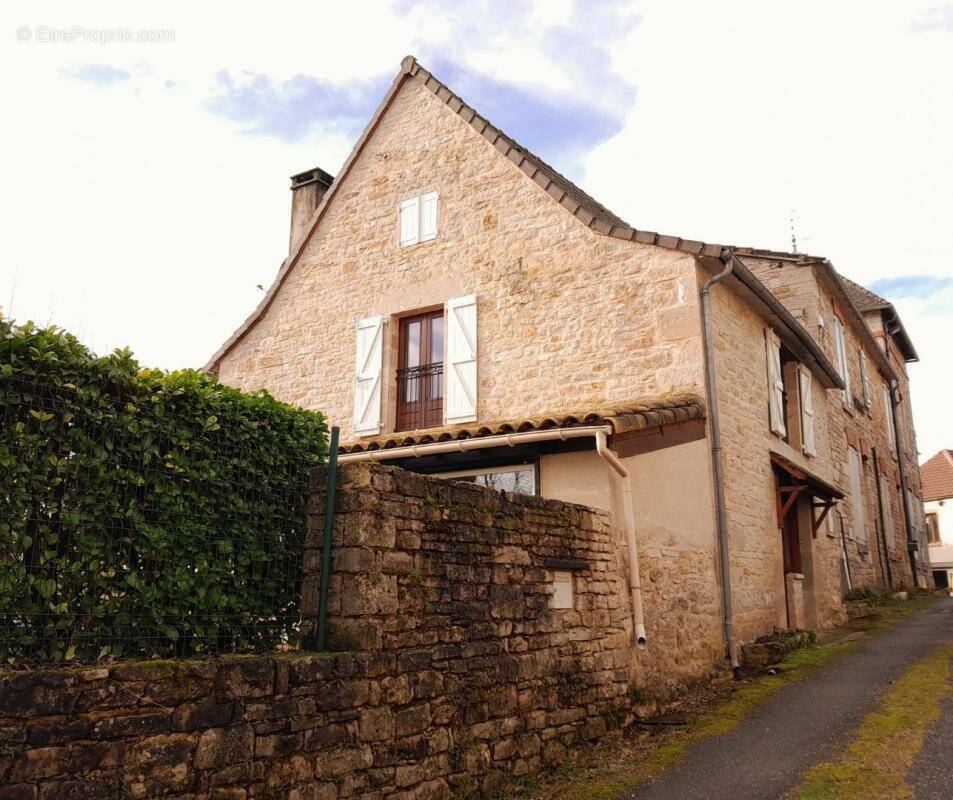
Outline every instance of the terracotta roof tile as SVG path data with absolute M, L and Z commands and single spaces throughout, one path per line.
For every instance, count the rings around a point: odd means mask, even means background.
M 415 431 L 400 432 L 344 444 L 338 449 L 342 453 L 355 453 L 437 442 L 564 427 L 592 426 L 606 424 L 611 425 L 615 434 L 639 430 L 705 418 L 705 402 L 696 395 L 667 395 L 661 398 L 635 401 L 626 405 L 592 409 L 573 413 L 563 413 L 484 424 L 473 423 Z
M 939 452 L 920 467 L 923 498 L 926 501 L 953 498 L 953 450 L 945 449 Z
M 845 285 L 849 294 L 857 307 L 863 311 L 891 307 L 891 303 L 863 286 L 841 275 L 841 278 Z

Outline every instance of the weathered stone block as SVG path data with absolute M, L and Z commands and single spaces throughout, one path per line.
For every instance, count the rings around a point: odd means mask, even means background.
M 250 725 L 236 725 L 229 728 L 205 730 L 200 736 L 195 751 L 194 764 L 197 769 L 211 769 L 241 762 L 252 758 L 254 751 L 254 732 Z
M 183 733 L 153 735 L 138 741 L 135 747 L 129 749 L 125 762 L 126 768 L 134 770 L 151 768 L 157 766 L 172 765 L 189 761 L 192 757 L 196 741 L 192 735 Z
M 395 735 L 399 737 L 406 736 L 421 732 L 427 728 L 431 722 L 430 706 L 427 702 L 398 711 L 395 715 Z
M 366 619 L 349 619 L 340 618 L 328 620 L 328 639 L 329 647 L 333 650 L 361 650 L 370 651 L 379 650 L 382 646 L 382 624 L 374 620 Z
M 382 707 L 367 709 L 361 713 L 359 727 L 359 738 L 364 742 L 383 741 L 393 738 L 395 730 L 395 714 L 387 705 Z
M 45 745 L 58 744 L 78 739 L 86 738 L 90 729 L 90 720 L 84 717 L 79 718 L 57 717 L 39 720 L 27 726 L 26 731 L 27 742 L 32 745 Z
M 224 699 L 238 699 L 263 697 L 272 693 L 274 688 L 274 678 L 275 672 L 273 658 L 248 658 L 231 661 L 222 667 L 217 677 L 216 684 L 217 689 Z
M 31 784 L 19 784 L 15 785 L 0 786 L 0 800 L 37 800 L 37 790 L 35 786 Z
M 75 744 L 68 746 L 35 748 L 19 753 L 14 759 L 9 778 L 10 783 L 26 782 L 32 780 L 89 771 L 96 768 L 104 769 L 121 764 L 125 751 L 125 744 L 104 742 L 92 744 Z
M 338 790 L 336 784 L 329 782 L 314 782 L 295 787 L 288 792 L 288 800 L 335 800 L 338 796 Z
M 172 794 L 192 788 L 195 776 L 187 762 L 157 767 L 147 772 L 128 776 L 124 786 L 126 796 L 140 800 Z
M 205 702 L 185 704 L 176 709 L 172 716 L 172 727 L 179 731 L 192 731 L 207 728 L 229 726 L 233 720 L 236 705 L 232 702 L 220 703 L 210 700 Z
M 105 739 L 135 737 L 166 732 L 170 730 L 170 717 L 168 713 L 163 711 L 109 717 L 98 720 L 91 726 L 91 733 L 94 738 Z

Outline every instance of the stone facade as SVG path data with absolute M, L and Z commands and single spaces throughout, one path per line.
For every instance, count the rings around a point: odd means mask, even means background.
M 300 258 L 262 319 L 220 360 L 220 380 L 241 389 L 266 388 L 279 399 L 322 412 L 342 430 L 342 441 L 351 441 L 356 322 L 378 314 L 389 319 L 385 351 L 384 431 L 394 431 L 394 380 L 398 315 L 440 306 L 454 297 L 477 295 L 479 363 L 478 419 L 499 420 L 631 402 L 635 398 L 682 390 L 701 393 L 703 385 L 694 260 L 690 255 L 599 235 L 572 216 L 428 90 L 412 80 L 403 86 L 357 159 Z M 398 205 L 403 199 L 439 190 L 439 235 L 432 241 L 401 248 L 398 233 Z
M 330 620 L 333 645 L 348 652 L 224 658 L 212 661 L 150 662 L 83 669 L 29 671 L 0 675 L 0 799 L 5 800 L 171 797 L 210 800 L 441 799 L 495 790 L 506 782 L 559 764 L 576 747 L 625 719 L 630 672 L 629 621 L 613 530 L 605 514 L 543 498 L 508 495 L 383 467 L 344 467 L 335 525 Z M 323 518 L 315 513 L 305 564 L 304 611 L 314 611 Z M 573 608 L 552 609 L 553 569 L 574 573 Z
M 799 317 L 801 323 L 822 347 L 831 361 L 836 363 L 833 321 L 835 315 L 843 320 L 852 398 L 846 404 L 841 391 L 830 391 L 824 396 L 826 423 L 830 433 L 827 453 L 830 469 L 822 473 L 847 495 L 837 508 L 843 519 L 854 585 L 909 588 L 913 582 L 908 559 L 898 459 L 887 418 L 890 413 L 886 393 L 887 380 L 877 365 L 877 357 L 872 348 L 884 344 L 884 335 L 873 314 L 865 317 L 865 325 L 878 339 L 861 336 L 843 299 L 837 299 L 828 280 L 812 267 L 768 258 L 747 258 L 748 265 L 786 306 Z M 888 336 L 888 359 L 899 378 L 902 401 L 900 409 L 901 455 L 911 491 L 914 522 L 924 517 L 906 365 Z M 862 455 L 864 536 L 855 536 L 853 523 L 857 512 L 849 491 L 847 446 L 852 446 Z M 865 404 L 860 356 L 863 351 L 866 365 L 869 404 Z M 874 466 L 874 449 L 884 481 L 879 488 Z M 825 526 L 829 538 L 840 539 L 834 524 Z M 885 530 L 881 528 L 879 498 L 883 497 Z M 923 564 L 919 585 L 926 586 L 927 570 Z

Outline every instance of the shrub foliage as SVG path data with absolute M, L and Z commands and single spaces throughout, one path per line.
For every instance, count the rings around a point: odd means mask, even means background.
M 140 369 L 128 350 L 97 358 L 69 333 L 0 321 L 0 661 L 17 662 L 188 655 L 207 652 L 261 650 L 294 641 L 298 624 L 301 560 L 310 472 L 326 455 L 326 428 L 323 416 L 283 405 L 264 392 L 242 393 L 196 371 L 164 372 Z

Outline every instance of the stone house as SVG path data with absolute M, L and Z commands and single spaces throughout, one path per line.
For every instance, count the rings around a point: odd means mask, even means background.
M 953 450 L 944 449 L 925 462 L 921 468 L 924 508 L 926 515 L 928 544 L 933 585 L 939 588 L 953 589 Z
M 225 383 L 247 390 L 265 387 L 281 400 L 323 411 L 342 431 L 341 461 L 371 460 L 509 491 L 533 493 L 609 511 L 619 528 L 618 555 L 627 572 L 636 679 L 685 681 L 738 658 L 739 645 L 780 627 L 828 626 L 843 616 L 843 594 L 852 585 L 910 585 L 912 572 L 904 567 L 919 491 L 904 361 L 916 356 L 893 311 L 859 308 L 848 284 L 822 259 L 686 240 L 633 228 L 478 114 L 409 56 L 337 177 L 316 168 L 292 177 L 291 249 L 261 304 L 206 365 Z M 576 604 L 573 570 L 552 571 L 553 604 Z M 908 497 L 896 490 L 903 463 Z M 899 402 L 900 450 L 892 421 Z M 883 324 L 875 329 L 866 314 L 881 313 Z M 895 386 L 891 405 L 883 387 Z

